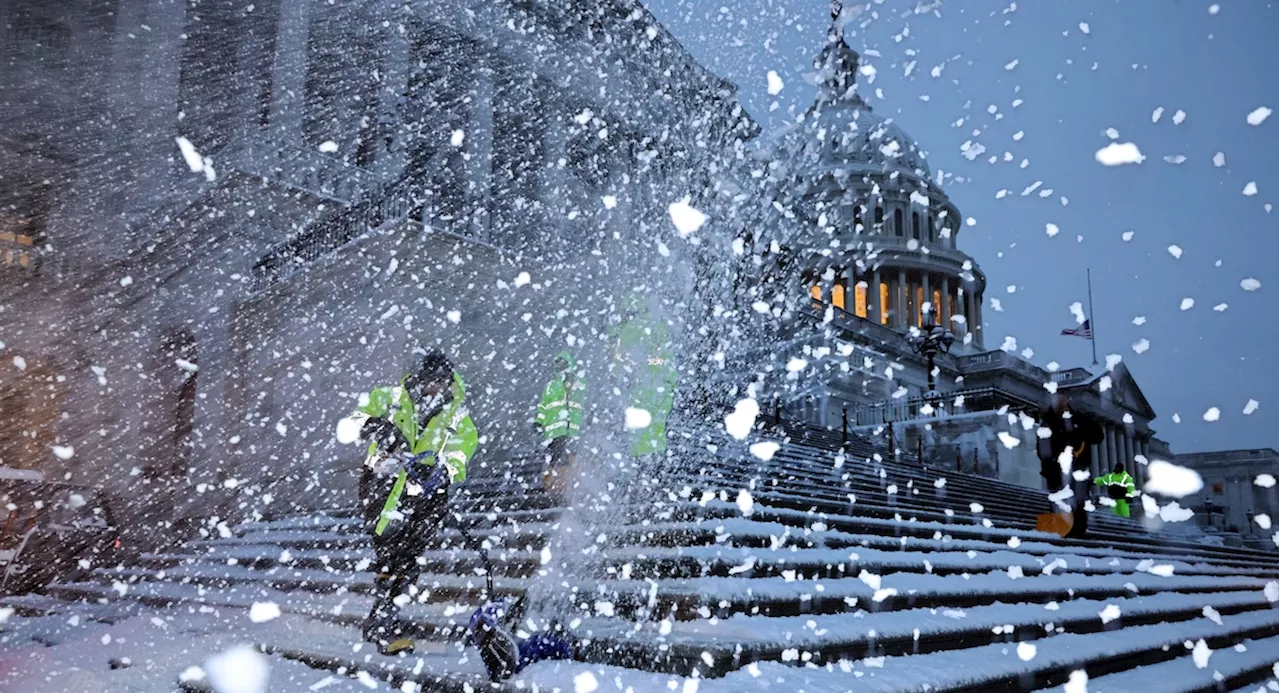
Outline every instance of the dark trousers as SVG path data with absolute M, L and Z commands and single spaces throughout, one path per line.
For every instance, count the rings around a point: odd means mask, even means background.
M 1072 490 L 1073 495 L 1071 502 L 1073 520 L 1072 528 L 1066 536 L 1070 538 L 1085 538 L 1087 533 L 1088 515 L 1085 504 L 1089 497 L 1089 492 L 1092 486 L 1091 481 L 1088 476 L 1083 480 L 1074 479 L 1073 470 L 1063 474 L 1056 460 L 1052 462 L 1042 462 L 1042 475 L 1045 479 L 1050 493 L 1055 493 L 1069 486 Z
M 372 534 L 375 556 L 374 602 L 362 630 L 365 639 L 374 642 L 390 642 L 405 636 L 409 632 L 400 618 L 400 605 L 413 597 L 410 593 L 422 571 L 418 560 L 445 521 L 446 515 L 447 487 L 429 497 L 403 495 L 397 509 L 406 516 L 392 523 L 382 535 Z M 369 505 L 376 504 L 377 510 L 365 515 L 375 521 L 385 495 L 381 500 L 369 499 Z

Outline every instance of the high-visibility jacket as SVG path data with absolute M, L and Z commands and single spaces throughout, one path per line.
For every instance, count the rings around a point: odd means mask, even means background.
M 460 375 L 455 372 L 451 388 L 452 400 L 420 430 L 414 402 L 403 385 L 379 387 L 370 392 L 357 409 L 359 415 L 389 419 L 409 444 L 409 454 L 416 455 L 427 453 L 417 462 L 427 467 L 440 463 L 446 464 L 452 482 L 460 482 L 466 479 L 468 462 L 478 445 L 478 432 L 465 406 L 465 385 Z M 390 521 L 408 484 L 408 472 L 402 469 L 397 474 L 375 527 L 375 533 L 381 535 Z M 367 463 L 378 456 L 378 446 L 376 441 L 369 444 Z
M 575 373 L 571 383 L 567 382 L 564 373 L 559 373 L 545 386 L 538 408 L 535 422 L 541 427 L 545 440 L 552 440 L 562 437 L 576 438 L 580 436 L 583 417 L 583 399 L 586 387 L 585 381 Z M 567 352 L 561 352 L 556 359 L 564 359 L 569 364 L 566 372 L 573 372 L 575 364 L 572 355 Z
M 670 337 L 665 325 L 640 308 L 635 316 L 625 321 L 615 329 L 614 339 L 616 362 L 629 366 L 628 407 L 648 411 L 651 420 L 647 427 L 632 432 L 631 454 L 635 456 L 665 452 L 667 448 L 666 423 L 673 405 L 678 373 L 670 351 Z M 628 298 L 628 307 L 640 305 L 639 298 Z
M 1095 478 L 1095 485 L 1107 487 L 1115 485 L 1126 487 L 1128 499 L 1134 497 L 1136 492 L 1136 487 L 1134 478 L 1127 472 L 1113 472 Z

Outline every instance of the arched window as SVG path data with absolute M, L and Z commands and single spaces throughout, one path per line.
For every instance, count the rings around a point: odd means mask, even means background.
M 863 318 L 867 318 L 867 298 L 868 284 L 864 281 L 860 281 L 855 286 L 855 293 L 854 314 L 858 317 Z
M 874 222 L 877 228 L 877 231 L 879 231 L 884 221 L 884 210 L 882 206 L 877 205 L 875 209 Z
M 922 240 L 921 231 L 920 216 L 918 212 L 912 212 L 912 237 L 918 240 Z
M 842 284 L 838 283 L 833 286 L 832 293 L 832 303 L 836 308 L 843 309 L 845 308 L 845 288 Z
M 815 285 L 810 287 L 810 294 L 813 299 L 817 301 L 822 301 L 822 291 L 820 286 Z
M 935 321 L 947 329 L 951 326 L 943 324 L 943 308 L 942 295 L 940 290 L 934 290 L 932 300 L 932 306 L 934 313 Z
M 861 231 L 862 222 L 863 208 L 859 205 L 854 207 L 853 214 L 853 227 L 856 232 Z
M 929 216 L 928 221 L 928 241 L 932 243 L 936 242 L 937 238 L 935 223 L 934 217 Z
M 916 326 L 918 327 L 923 325 L 924 306 L 925 299 L 923 286 L 915 286 L 915 302 Z
M 902 209 L 894 209 L 894 219 L 895 235 L 899 237 L 904 236 L 904 215 Z

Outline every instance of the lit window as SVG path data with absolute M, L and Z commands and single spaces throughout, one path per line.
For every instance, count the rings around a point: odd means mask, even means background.
M 889 297 L 889 287 L 887 283 L 883 282 L 879 285 L 880 301 L 880 324 L 887 325 L 889 321 L 889 312 L 890 308 Z
M 1224 488 L 1223 484 L 1219 483 L 1215 483 L 1212 485 L 1213 493 L 1217 494 L 1221 494 L 1224 492 Z
M 934 308 L 936 320 L 941 322 L 943 318 L 941 309 L 943 305 L 942 300 L 942 296 L 940 290 L 936 290 L 933 292 L 932 303 L 932 307 Z
M 915 299 L 916 325 L 920 327 L 923 323 L 923 316 L 924 290 L 922 286 L 917 286 L 915 293 L 916 294 Z
M 855 286 L 855 299 L 854 312 L 857 317 L 863 318 L 867 318 L 867 295 L 868 285 L 864 280 Z
M 815 285 L 810 288 L 810 292 L 811 297 L 815 300 L 822 301 L 822 294 L 820 286 Z
M 843 309 L 845 308 L 845 287 L 841 284 L 837 284 L 833 286 L 832 295 L 832 303 L 836 308 Z

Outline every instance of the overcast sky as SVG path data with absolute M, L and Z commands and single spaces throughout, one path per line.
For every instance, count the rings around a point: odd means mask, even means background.
M 935 2 L 936 12 L 913 0 L 886 0 L 848 24 L 847 40 L 876 72 L 859 78 L 860 90 L 877 112 L 892 118 L 916 139 L 963 215 L 977 221 L 958 240 L 987 273 L 987 344 L 998 349 L 1009 335 L 1041 367 L 1055 361 L 1064 368 L 1091 365 L 1089 341 L 1058 334 L 1076 322 L 1068 306 L 1086 300 L 1086 268 L 1092 268 L 1099 359 L 1120 354 L 1159 416 L 1152 426 L 1177 452 L 1277 446 L 1277 333 L 1277 222 L 1278 114 L 1253 127 L 1245 117 L 1260 105 L 1277 110 L 1277 11 L 1275 3 L 1163 0 L 998 2 L 974 0 Z M 645 0 L 651 10 L 704 66 L 739 84 L 741 100 L 767 130 L 775 130 L 811 104 L 815 90 L 804 79 L 830 25 L 828 0 Z M 1103 167 L 1093 155 L 1110 142 L 1109 127 L 1147 157 L 1142 164 Z M 780 95 L 769 96 L 766 75 L 772 69 L 785 81 Z M 980 143 L 986 151 L 971 161 L 961 151 L 966 142 Z M 1216 423 L 1204 420 L 1211 406 L 1221 410 Z M 1262 287 L 1246 292 L 1240 282 L 1252 278 Z M 1250 416 L 1243 413 L 1250 398 L 1260 404 Z M 1061 230 L 1050 238 L 1047 223 Z M 1219 151 L 1226 165 L 1214 166 Z

